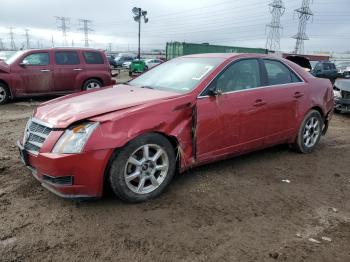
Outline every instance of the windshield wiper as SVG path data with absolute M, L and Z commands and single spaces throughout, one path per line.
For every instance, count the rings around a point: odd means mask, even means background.
M 149 86 L 141 86 L 141 88 L 142 88 L 155 89 L 153 87 Z

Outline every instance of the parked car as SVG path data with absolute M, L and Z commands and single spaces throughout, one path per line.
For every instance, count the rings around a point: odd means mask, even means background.
M 132 54 L 128 54 L 120 53 L 115 59 L 116 63 L 118 67 L 122 67 L 123 63 L 128 62 L 132 63 L 131 62 L 135 59 L 136 59 L 136 56 Z
M 115 83 L 111 78 L 110 68 L 106 57 L 104 53 L 94 49 L 54 48 L 52 49 L 44 49 L 19 51 L 4 62 L 0 62 L 0 104 L 6 103 L 9 99 L 19 97 L 45 95 L 59 95 L 102 87 L 111 85 Z
M 107 58 L 111 69 L 116 69 L 118 66 L 115 60 L 115 57 L 112 55 L 106 55 Z
M 334 88 L 335 107 L 334 109 L 336 113 L 346 112 L 350 112 L 350 79 L 338 79 L 335 81 Z
M 122 68 L 127 69 L 129 69 L 132 62 L 133 61 L 126 61 L 128 62 L 124 62 L 122 65 Z
M 342 62 L 337 65 L 338 75 L 340 77 L 346 78 L 350 78 L 350 62 Z
M 333 82 L 334 82 L 338 75 L 338 73 L 335 64 L 329 61 L 319 61 L 315 66 L 312 71 L 312 74 L 317 77 L 321 78 L 325 78 L 330 80 Z
M 135 74 L 140 74 L 148 70 L 148 66 L 146 65 L 145 60 L 141 59 L 136 59 L 132 61 L 129 67 L 129 76 L 133 76 Z
M 164 62 L 163 61 L 159 59 L 146 59 L 145 62 L 148 69 L 152 69 L 151 68 L 160 64 Z
M 105 183 L 109 183 L 117 196 L 126 201 L 133 202 L 144 201 L 157 196 L 168 186 L 175 173 L 207 163 L 284 143 L 292 145 L 295 150 L 302 153 L 309 153 L 313 151 L 326 131 L 333 112 L 333 89 L 329 80 L 316 78 L 293 62 L 267 55 L 251 54 L 198 54 L 173 59 L 148 71 L 125 84 L 121 84 L 113 88 L 109 88 L 71 95 L 47 102 L 39 106 L 27 123 L 23 137 L 18 142 L 21 158 L 44 187 L 59 196 L 68 198 L 101 197 Z

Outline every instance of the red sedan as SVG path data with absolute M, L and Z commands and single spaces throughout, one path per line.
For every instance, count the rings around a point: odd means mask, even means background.
M 144 201 L 157 196 L 167 187 L 176 172 L 181 172 L 192 167 L 284 143 L 292 145 L 294 149 L 302 153 L 308 153 L 314 150 L 327 128 L 333 109 L 333 93 L 330 81 L 316 78 L 294 63 L 268 55 L 248 54 L 201 54 L 177 58 L 160 65 L 125 84 L 99 90 L 92 90 L 59 98 L 40 105 L 28 122 L 23 137 L 18 143 L 22 159 L 42 185 L 54 193 L 63 197 L 74 198 L 102 196 L 104 184 L 109 183 L 117 196 L 126 201 L 133 202 Z

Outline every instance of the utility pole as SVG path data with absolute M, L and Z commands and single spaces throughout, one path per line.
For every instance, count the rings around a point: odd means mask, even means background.
M 2 38 L 0 38 L 0 51 L 5 49 L 4 46 Z
M 282 0 L 273 0 L 269 5 L 270 12 L 272 15 L 271 23 L 266 25 L 268 29 L 268 31 L 266 43 L 266 49 L 267 49 L 275 51 L 279 51 L 280 49 L 280 33 L 283 28 L 281 25 L 280 20 L 285 11 L 285 7 Z
M 71 42 L 71 46 L 74 47 L 75 46 L 74 41 L 72 38 Z
M 51 47 L 54 48 L 55 47 L 54 38 L 52 34 L 51 41 Z
M 63 46 L 67 46 L 68 45 L 67 40 L 67 32 L 69 29 L 68 25 L 69 23 L 69 18 L 65 17 L 56 17 L 56 21 L 58 22 L 58 29 L 60 29 L 62 33 L 63 41 Z
M 17 49 L 16 46 L 14 39 L 14 33 L 13 31 L 14 27 L 9 27 L 10 43 L 10 49 L 14 51 Z
M 150 20 L 145 16 L 147 15 L 147 11 L 140 9 L 142 8 L 134 7 L 132 10 L 134 17 L 133 17 L 136 22 L 138 22 L 138 59 L 140 59 L 141 55 L 141 47 L 140 43 L 141 33 L 141 19 L 143 16 L 144 22 L 145 23 L 146 23 Z
M 82 23 L 82 27 L 78 29 L 82 31 L 83 31 L 84 35 L 84 43 L 85 47 L 89 47 L 89 32 L 94 30 L 92 29 L 91 29 L 89 25 L 91 25 L 92 21 L 91 20 L 83 19 L 79 19 L 79 22 Z
M 294 51 L 295 54 L 300 54 L 304 53 L 304 40 L 309 40 L 309 38 L 306 33 L 306 28 L 307 22 L 313 15 L 313 14 L 310 8 L 310 0 L 302 0 L 302 6 L 299 8 L 295 10 L 299 18 L 298 33 L 292 37 L 292 38 L 296 39 L 296 43 Z
M 112 43 L 108 43 L 108 49 L 110 53 L 112 50 Z
M 29 29 L 25 29 L 25 33 L 26 45 L 26 49 L 30 49 L 30 40 Z

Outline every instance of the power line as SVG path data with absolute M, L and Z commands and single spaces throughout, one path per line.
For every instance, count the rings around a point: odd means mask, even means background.
M 65 17 L 57 17 L 56 15 L 56 20 L 58 23 L 58 24 L 57 28 L 61 30 L 62 31 L 63 43 L 62 41 L 63 46 L 67 46 L 68 45 L 67 40 L 67 32 L 69 29 L 68 25 L 69 23 L 69 18 Z
M 310 8 L 310 0 L 303 0 L 302 2 L 302 6 L 294 11 L 298 13 L 299 22 L 298 29 L 298 33 L 292 37 L 296 39 L 296 43 L 294 51 L 295 54 L 300 54 L 304 52 L 304 40 L 309 40 L 309 38 L 306 33 L 306 26 L 307 22 L 313 15 L 313 14 Z
M 82 28 L 79 28 L 79 30 L 83 31 L 84 35 L 84 43 L 85 47 L 89 47 L 89 32 L 92 31 L 94 31 L 88 26 L 90 25 L 92 21 L 91 20 L 83 19 L 79 19 L 79 22 L 82 23 Z
M 280 33 L 282 29 L 281 23 L 280 20 L 285 11 L 285 8 L 282 0 L 274 0 L 269 4 L 270 10 L 271 15 L 272 13 L 272 18 L 270 24 L 266 25 L 268 29 L 268 32 L 266 42 L 266 49 L 277 51 L 281 50 L 280 49 Z

